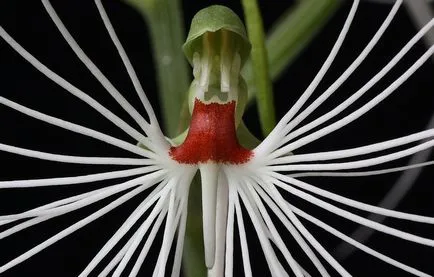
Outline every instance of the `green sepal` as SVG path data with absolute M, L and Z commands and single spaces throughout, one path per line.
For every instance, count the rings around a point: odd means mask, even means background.
M 249 41 L 245 27 L 240 18 L 230 9 L 224 6 L 218 5 L 215 5 L 208 7 L 201 10 L 193 17 L 188 36 L 183 46 L 183 50 L 185 55 L 192 65 L 193 54 L 200 51 L 202 47 L 201 37 L 207 32 L 216 32 L 222 30 L 228 30 L 234 35 L 234 41 L 236 41 L 240 48 L 239 53 L 241 57 L 242 65 L 246 62 L 249 56 L 251 48 L 251 45 Z
M 173 138 L 170 140 L 172 145 L 174 146 L 178 146 L 182 144 L 185 140 L 187 136 L 189 128 L 188 128 L 184 130 L 181 134 L 174 138 Z
M 261 141 L 254 136 L 250 131 L 242 120 L 241 121 L 236 131 L 238 140 L 241 146 L 248 149 L 253 149 L 260 144 Z

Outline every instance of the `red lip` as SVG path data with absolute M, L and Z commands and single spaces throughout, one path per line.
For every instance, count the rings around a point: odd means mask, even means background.
M 210 161 L 221 163 L 240 164 L 248 162 L 253 155 L 252 151 L 243 147 L 239 144 L 236 136 L 235 123 L 235 110 L 236 102 L 232 101 L 226 104 L 220 104 L 216 103 L 206 104 L 195 98 L 195 103 L 192 115 L 189 132 L 183 144 L 170 148 L 170 154 L 173 159 L 181 163 L 190 164 L 204 163 Z

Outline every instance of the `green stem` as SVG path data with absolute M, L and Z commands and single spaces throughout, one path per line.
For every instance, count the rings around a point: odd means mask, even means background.
M 262 19 L 258 5 L 257 0 L 242 0 L 247 29 L 250 40 L 252 44 L 252 51 L 251 56 L 252 60 L 254 81 L 257 89 L 257 99 L 260 123 L 262 130 L 264 136 L 268 135 L 274 127 L 276 123 L 272 89 L 272 84 L 269 71 L 269 65 L 266 47 L 265 46 L 265 38 Z
M 299 2 L 296 6 L 287 10 L 284 14 L 275 24 L 268 36 L 266 41 L 271 80 L 276 80 L 280 75 L 293 61 L 300 53 L 311 41 L 315 36 L 328 21 L 343 1 L 339 0 L 304 0 Z M 252 64 L 246 64 L 243 74 L 248 84 L 249 90 L 249 101 L 256 95 L 258 90 L 255 86 L 255 76 L 252 71 Z
M 157 75 L 159 90 L 159 96 L 162 114 L 165 125 L 166 135 L 170 137 L 174 137 L 179 133 L 178 126 L 182 103 L 187 96 L 188 89 L 190 81 L 188 73 L 189 69 L 185 58 L 182 52 L 182 45 L 185 37 L 181 6 L 179 0 L 125 0 L 133 5 L 140 11 L 147 21 L 153 48 L 153 55 L 157 71 Z

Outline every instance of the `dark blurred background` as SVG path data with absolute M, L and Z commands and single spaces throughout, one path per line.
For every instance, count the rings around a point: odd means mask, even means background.
M 389 98 L 354 123 L 296 151 L 296 153 L 306 153 L 355 147 L 410 134 L 424 129 L 434 111 L 434 63 L 432 58 L 425 64 Z M 93 97 L 129 123 L 135 125 L 79 61 L 59 33 L 39 1 L 3 0 L 0 4 L 0 25 L 29 51 L 55 72 Z M 4 41 L 0 41 L 0 95 L 24 105 L 57 117 L 86 126 L 125 140 L 131 139 L 96 112 L 46 78 L 14 52 Z M 1 276 L 77 276 L 105 242 L 143 198 L 139 196 Z M 106 32 L 92 1 L 51 1 L 66 26 L 92 60 L 133 105 L 143 112 L 119 57 Z M 129 156 L 124 151 L 77 134 L 60 129 L 27 117 L 0 105 L 0 143 L 48 152 L 88 156 Z M 274 85 L 278 118 L 282 117 L 309 84 L 327 56 L 343 24 L 351 4 L 348 0 L 341 7 L 324 28 Z M 109 0 L 104 3 L 113 24 L 136 70 L 144 88 L 158 112 L 154 66 L 146 26 L 139 13 L 121 1 Z M 336 106 L 363 85 L 390 60 L 417 31 L 407 12 L 402 8 L 377 46 L 353 75 L 307 122 Z M 362 1 L 347 38 L 334 64 L 314 94 L 313 99 L 326 89 L 353 61 L 375 33 L 390 10 L 391 5 Z M 72 176 L 119 169 L 121 167 L 72 165 L 37 160 L 0 152 L 0 180 L 6 180 Z M 116 198 L 110 198 L 86 208 L 21 232 L 0 241 L 0 265 L 8 261 L 106 204 Z M 0 214 L 16 213 L 58 199 L 115 183 L 109 181 L 90 184 L 34 189 L 4 189 L 0 191 Z M 355 178 L 305 178 L 304 180 L 325 189 L 371 204 L 377 204 L 394 184 L 400 173 L 379 176 Z M 378 233 L 366 244 L 377 250 L 428 273 L 434 274 L 434 249 Z M 422 172 L 415 185 L 396 209 L 402 211 L 434 217 L 434 169 L 428 166 Z M 340 263 L 356 276 L 406 276 L 409 275 L 360 251 L 356 252 Z M 410 52 L 386 77 L 348 110 L 353 111 L 382 91 L 427 50 L 421 41 Z M 286 195 L 291 202 L 348 235 L 358 226 L 296 198 Z M 251 223 L 247 223 L 254 276 L 270 276 Z M 186 30 L 193 15 L 200 9 L 212 4 L 225 4 L 242 16 L 242 10 L 239 1 L 185 1 L 183 3 Z M 270 29 L 274 22 L 294 1 L 260 1 L 266 29 Z M 434 226 L 395 220 L 385 220 L 386 225 L 433 239 Z M 331 253 L 341 241 L 307 222 L 302 222 Z M 254 133 L 260 136 L 255 104 L 246 111 L 245 120 Z M 313 268 L 280 225 L 284 239 L 294 248 L 294 255 L 308 270 Z M 244 276 L 239 249 L 235 253 L 235 276 Z M 388 165 L 393 166 L 405 165 L 408 159 L 403 159 Z M 147 265 L 153 265 L 157 257 L 151 255 Z M 153 272 L 144 267 L 141 277 Z M 159 247 L 156 243 L 152 250 L 157 251 Z M 364 217 L 368 213 L 357 212 Z

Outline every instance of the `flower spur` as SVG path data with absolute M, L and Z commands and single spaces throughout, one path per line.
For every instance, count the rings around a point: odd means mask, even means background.
M 370 110 L 388 96 L 418 69 L 434 53 L 433 45 L 399 78 L 365 105 L 341 119 L 302 138 L 297 137 L 331 119 L 346 109 L 383 77 L 434 24 L 433 19 L 370 81 L 348 99 L 331 111 L 299 129 L 294 128 L 328 98 L 348 77 L 370 52 L 393 18 L 402 1 L 397 1 L 381 27 L 360 55 L 331 87 L 296 116 L 328 69 L 342 44 L 358 6 L 358 0 L 354 2 L 342 31 L 323 67 L 300 99 L 282 119 L 270 135 L 252 151 L 239 145 L 235 132 L 244 110 L 245 86 L 239 73 L 246 55 L 245 34 L 226 28 L 208 30 L 195 39 L 194 51 L 190 57 L 195 78 L 190 89 L 190 103 L 192 111 L 192 120 L 186 140 L 181 145 L 170 145 L 164 137 L 152 108 L 115 33 L 100 1 L 95 1 L 105 25 L 118 50 L 147 113 L 149 122 L 140 115 L 87 57 L 63 25 L 48 1 L 42 0 L 44 6 L 68 43 L 79 58 L 123 108 L 143 130 L 138 132 L 95 100 L 46 67 L 18 44 L 1 27 L 0 36 L 29 62 L 49 78 L 94 108 L 142 145 L 141 147 L 82 126 L 43 114 L 2 97 L 0 103 L 35 118 L 116 146 L 140 156 L 136 158 L 83 157 L 52 154 L 1 144 L 0 150 L 36 158 L 71 163 L 142 166 L 132 169 L 81 176 L 32 180 L 5 181 L 0 183 L 0 188 L 13 188 L 66 185 L 137 176 L 126 182 L 63 199 L 21 213 L 0 217 L 2 225 L 18 223 L 0 233 L 1 239 L 31 226 L 78 209 L 119 193 L 125 193 L 108 205 L 0 267 L 0 272 L 4 272 L 112 210 L 147 189 L 152 190 L 79 276 L 88 276 L 138 221 L 141 225 L 101 272 L 99 276 L 106 276 L 114 270 L 113 276 L 121 276 L 135 253 L 139 254 L 128 276 L 136 276 L 145 260 L 156 235 L 166 219 L 163 231 L 163 240 L 153 275 L 164 276 L 171 248 L 175 244 L 172 277 L 180 274 L 184 232 L 185 234 L 189 186 L 197 170 L 202 174 L 203 226 L 206 262 L 210 276 L 232 276 L 235 220 L 238 225 L 245 276 L 252 276 L 242 206 L 246 209 L 255 229 L 272 276 L 288 276 L 285 263 L 296 276 L 310 276 L 292 255 L 270 215 L 270 210 L 280 220 L 321 275 L 329 277 L 328 268 L 321 263 L 325 261 L 342 276 L 350 275 L 309 232 L 299 218 L 307 220 L 367 253 L 403 270 L 421 276 L 430 276 L 357 242 L 337 230 L 298 208 L 284 198 L 281 192 L 285 191 L 344 218 L 396 237 L 432 247 L 434 241 L 389 227 L 366 219 L 319 198 L 314 195 L 361 210 L 412 221 L 433 224 L 434 218 L 389 210 L 353 200 L 310 185 L 296 178 L 309 175 L 344 176 L 377 174 L 406 168 L 390 168 L 381 172 L 369 171 L 348 172 L 343 170 L 363 168 L 386 163 L 431 147 L 433 143 L 434 130 L 428 130 L 392 140 L 351 149 L 305 154 L 292 154 L 300 147 L 345 126 Z M 401 150 L 367 159 L 356 159 L 359 156 L 397 148 Z M 211 7 L 196 16 L 214 12 L 232 13 L 221 7 Z M 427 139 L 428 141 L 403 149 L 401 146 Z M 326 162 L 349 158 L 354 160 L 342 162 Z M 277 252 L 283 253 L 284 259 L 277 258 Z M 138 247 L 145 238 L 144 244 L 139 252 Z M 417 164 L 410 167 L 427 165 Z

